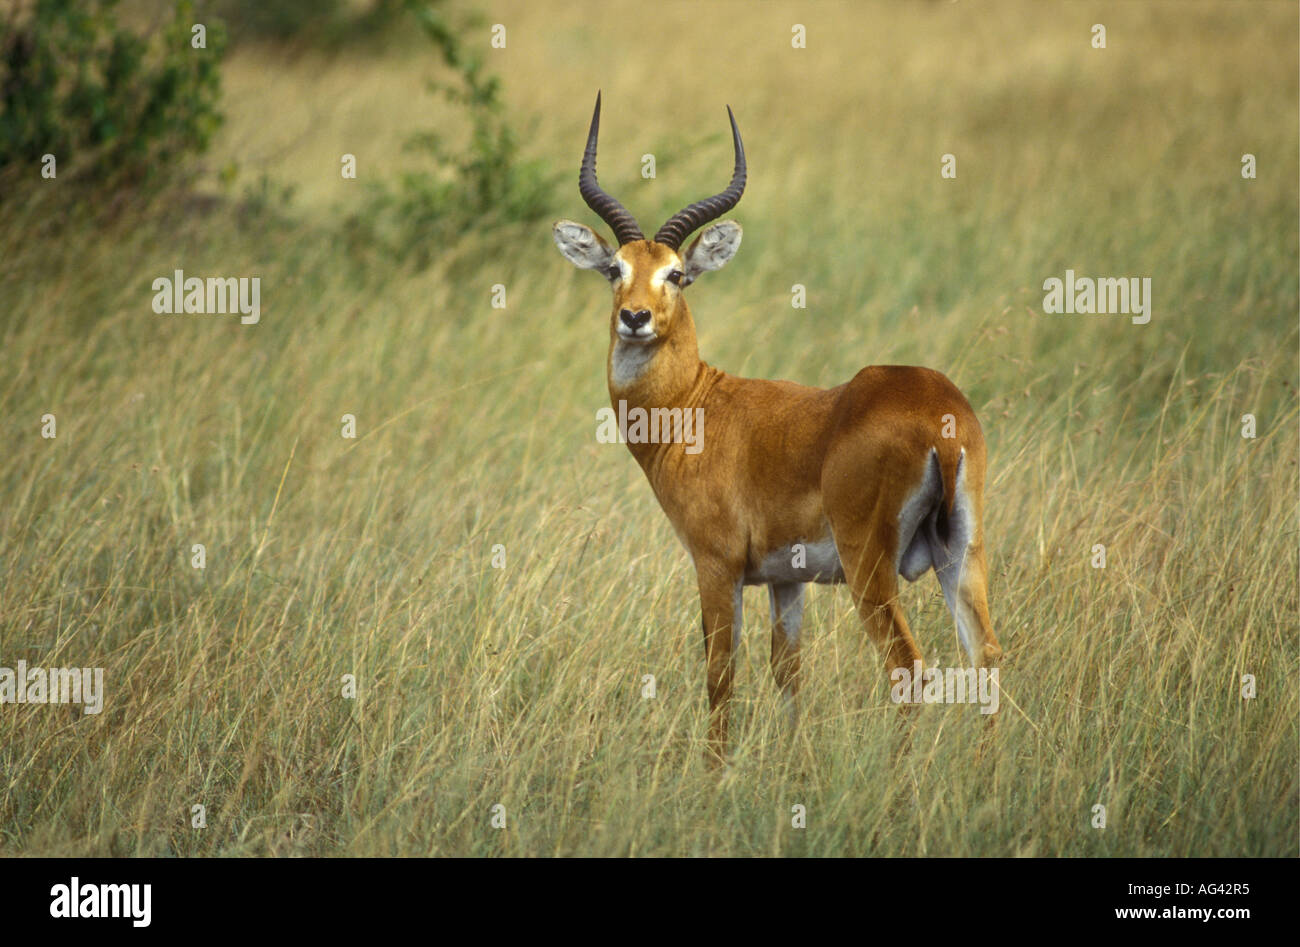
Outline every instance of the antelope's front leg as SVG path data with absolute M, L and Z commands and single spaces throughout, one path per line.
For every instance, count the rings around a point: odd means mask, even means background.
M 734 654 L 739 642 L 742 614 L 742 583 L 740 575 L 721 565 L 709 563 L 697 563 L 705 648 L 707 685 L 710 713 L 706 759 L 711 765 L 720 765 L 725 761 L 729 732 L 729 704 L 734 674 Z
M 800 583 L 776 583 L 768 585 L 772 619 L 771 648 L 771 665 L 773 676 L 785 699 L 789 722 L 792 727 L 797 719 L 797 702 L 800 670 L 799 639 L 802 620 L 804 584 Z

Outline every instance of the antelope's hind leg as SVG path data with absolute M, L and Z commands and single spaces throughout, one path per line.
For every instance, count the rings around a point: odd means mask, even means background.
M 890 472 L 906 465 L 888 451 L 878 451 L 865 458 L 855 450 L 842 450 L 829 459 L 822 480 L 825 507 L 844 574 L 855 607 L 870 639 L 882 653 L 890 679 L 900 667 L 910 676 L 920 668 L 921 657 L 898 599 L 898 572 L 900 561 L 900 514 L 909 492 Z M 905 711 L 913 705 L 904 702 L 900 707 Z
M 905 668 L 910 676 L 922 660 L 898 599 L 898 588 L 894 548 L 896 529 L 892 523 L 842 523 L 838 528 L 832 518 L 832 525 L 844 572 L 857 611 L 869 637 L 881 652 L 891 677 L 895 669 Z
M 951 513 L 940 522 L 933 516 L 923 524 L 923 534 L 947 606 L 953 617 L 961 645 L 976 668 L 996 666 L 1003 652 L 993 630 L 987 602 L 987 571 L 980 514 L 982 506 L 982 484 L 977 477 L 968 477 L 966 452 L 963 448 L 957 462 Z

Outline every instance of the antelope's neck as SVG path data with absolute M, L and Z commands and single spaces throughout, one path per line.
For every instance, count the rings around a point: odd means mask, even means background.
M 639 345 L 626 342 L 613 333 L 606 372 L 612 408 L 620 418 L 630 416 L 637 408 L 649 414 L 656 409 L 681 410 L 702 409 L 709 391 L 722 373 L 700 360 L 694 327 L 690 314 L 686 309 L 670 336 L 660 342 L 649 345 Z M 662 443 L 636 443 L 630 440 L 627 446 L 645 468 L 661 450 L 670 446 Z
M 607 379 L 612 405 L 617 410 L 622 400 L 628 408 L 680 408 L 697 406 L 694 401 L 702 374 L 707 374 L 713 370 L 700 361 L 694 324 L 689 309 L 683 303 L 683 311 L 678 315 L 670 335 L 665 339 L 646 345 L 626 342 L 612 332 L 607 368 Z

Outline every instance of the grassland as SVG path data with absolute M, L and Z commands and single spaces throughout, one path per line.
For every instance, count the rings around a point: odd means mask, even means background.
M 557 256 L 546 223 L 469 229 L 417 268 L 340 237 L 340 221 L 366 209 L 366 186 L 416 161 L 400 144 L 419 127 L 461 127 L 423 85 L 440 67 L 418 42 L 331 54 L 239 46 L 225 67 L 227 125 L 186 193 L 113 216 L 71 220 L 55 185 L 0 207 L 0 412 L 10 426 L 0 458 L 0 663 L 104 667 L 106 708 L 0 705 L 0 855 L 1295 855 L 1298 835 L 1297 272 L 1297 7 L 1287 4 L 660 4 L 650 25 L 632 5 L 493 3 L 488 19 L 508 24 L 508 47 L 489 56 L 530 154 L 556 167 L 555 214 L 593 222 L 573 187 L 593 95 L 603 88 L 602 182 L 650 226 L 727 180 L 724 102 L 736 109 L 749 154 L 751 183 L 734 216 L 747 228 L 738 259 L 689 290 L 705 359 L 731 372 L 830 385 L 870 363 L 920 363 L 943 370 L 969 394 L 991 446 L 987 520 L 993 618 L 1006 653 L 998 742 L 976 762 L 980 722 L 971 707 L 932 707 L 917 715 L 910 751 L 898 756 L 887 680 L 842 588 L 808 595 L 803 722 L 791 738 L 766 665 L 766 594 L 748 591 L 731 770 L 720 780 L 703 767 L 704 674 L 691 566 L 625 448 L 596 443 L 596 411 L 605 404 L 606 285 Z M 153 314 L 151 281 L 174 271 L 262 277 L 262 320 Z M 1044 315 L 1041 282 L 1065 272 L 1153 277 L 1153 317 Z M 956 664 L 960 651 L 933 576 L 905 588 L 905 606 L 926 659 Z M 260 213 L 218 188 L 215 171 L 228 162 L 295 194 L 289 207 Z M 360 180 L 340 179 L 343 152 L 358 154 Z M 1089 46 L 1092 22 L 1108 26 L 1106 50 Z M 807 26 L 808 49 L 791 49 L 791 23 Z M 957 156 L 958 178 L 940 179 L 942 154 Z M 1257 155 L 1258 178 L 1241 178 L 1242 154 Z M 792 284 L 807 286 L 808 309 L 791 308 Z M 657 178 L 639 176 L 645 152 L 657 155 Z M 356 415 L 358 438 L 340 437 L 342 415 Z M 44 413 L 57 416 L 57 438 L 39 436 Z M 206 545 L 206 569 L 190 567 L 194 543 Z M 190 828 L 193 805 L 206 806 L 207 828 Z M 495 283 L 506 285 L 507 309 L 490 306 Z M 644 674 L 656 675 L 657 698 L 641 698 Z M 807 807 L 807 828 L 791 828 L 794 804 Z M 1094 804 L 1107 806 L 1106 829 L 1091 827 Z

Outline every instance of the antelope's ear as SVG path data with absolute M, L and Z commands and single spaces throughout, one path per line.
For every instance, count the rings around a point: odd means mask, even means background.
M 704 272 L 720 269 L 735 255 L 739 248 L 743 232 L 741 226 L 733 221 L 728 220 L 716 223 L 704 230 L 692 243 L 684 256 L 685 274 L 681 285 L 688 285 Z
M 614 264 L 614 250 L 597 234 L 590 227 L 565 219 L 555 223 L 553 229 L 553 237 L 557 246 L 566 259 L 579 268 L 605 271 Z

